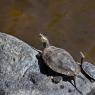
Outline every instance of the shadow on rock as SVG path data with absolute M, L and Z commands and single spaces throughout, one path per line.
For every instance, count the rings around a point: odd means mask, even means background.
M 51 69 L 45 64 L 43 59 L 42 58 L 41 54 L 40 54 L 36 55 L 36 56 L 38 60 L 38 63 L 40 70 L 41 73 L 46 75 L 49 76 L 55 76 L 59 75 L 59 74 L 55 72 Z

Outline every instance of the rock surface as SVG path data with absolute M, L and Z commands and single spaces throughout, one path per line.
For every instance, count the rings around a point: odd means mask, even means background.
M 74 86 L 73 85 L 73 81 L 68 78 L 64 76 L 63 77 L 63 81 L 62 79 L 59 83 L 55 83 L 51 80 L 50 76 L 62 76 L 55 73 L 47 67 L 46 67 L 41 58 L 37 56 L 38 52 L 32 47 L 28 45 L 22 41 L 14 37 L 7 34 L 1 33 L 0 34 L 0 95 L 95 95 L 95 82 L 89 82 L 91 81 L 87 78 L 81 72 L 80 75 L 75 78 L 76 83 L 76 87 Z

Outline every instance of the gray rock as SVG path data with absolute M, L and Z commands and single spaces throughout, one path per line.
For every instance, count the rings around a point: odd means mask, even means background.
M 9 93 L 7 90 L 9 89 L 11 91 L 12 89 L 16 89 L 17 88 L 18 90 L 18 86 L 19 82 L 22 78 L 28 69 L 31 68 L 32 72 L 38 72 L 36 73 L 40 72 L 40 70 L 38 66 L 38 61 L 35 56 L 36 56 L 37 52 L 28 45 L 22 41 L 12 36 L 2 33 L 0 33 L 0 88 L 4 89 L 4 90 L 3 92 L 3 90 L 1 91 L 0 92 L 1 93 L 5 92 L 4 91 L 8 92 Z M 28 81 L 23 81 L 26 82 Z M 28 84 L 30 84 L 29 82 Z
M 95 95 L 95 82 L 91 83 L 89 79 L 87 78 L 81 73 L 75 78 L 76 84 L 76 88 L 73 84 L 73 80 L 72 83 L 69 78 L 61 75 L 58 75 L 64 78 L 59 83 L 55 83 L 51 80 L 50 76 L 56 76 L 59 74 L 56 74 L 51 70 L 46 67 L 41 58 L 37 58 L 37 56 L 36 56 L 38 53 L 34 48 L 28 45 L 22 41 L 14 37 L 7 34 L 1 33 L 0 34 L 0 95 Z

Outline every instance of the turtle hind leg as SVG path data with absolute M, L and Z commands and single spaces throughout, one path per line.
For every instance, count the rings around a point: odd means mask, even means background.
M 76 88 L 76 77 L 71 77 L 70 83 Z
M 81 95 L 83 95 L 83 93 L 77 88 L 76 81 L 76 76 L 72 77 L 72 78 L 71 82 L 70 82 Z M 73 84 L 72 82 L 73 79 Z

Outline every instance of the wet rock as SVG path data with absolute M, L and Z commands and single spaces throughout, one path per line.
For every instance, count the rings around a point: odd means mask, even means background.
M 75 78 L 76 86 L 75 85 L 73 81 L 68 77 L 64 77 L 66 76 L 62 75 L 62 79 L 63 80 L 59 81 L 61 79 L 57 79 L 57 76 L 61 76 L 55 73 L 47 67 L 45 65 L 42 59 L 37 57 L 38 52 L 30 46 L 25 43 L 22 41 L 14 37 L 7 34 L 1 33 L 0 34 L 0 95 L 95 95 L 95 82 L 91 82 L 88 78 L 81 73 Z M 52 81 L 51 76 L 55 77 L 54 82 Z M 56 83 L 57 81 L 57 85 Z

